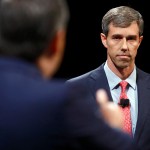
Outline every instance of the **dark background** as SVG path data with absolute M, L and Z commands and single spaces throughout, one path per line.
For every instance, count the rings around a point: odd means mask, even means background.
M 70 19 L 68 27 L 67 41 L 64 58 L 59 70 L 54 77 L 59 77 L 67 79 L 77 76 L 94 69 L 104 62 L 106 61 L 106 50 L 102 44 L 99 36 L 101 31 L 101 20 L 104 14 L 110 9 L 117 6 L 123 5 L 127 5 L 132 7 L 139 11 L 142 15 L 145 23 L 144 30 L 144 38 L 139 49 L 138 50 L 138 54 L 136 58 L 136 66 L 141 69 L 145 71 L 150 73 L 150 68 L 149 47 L 148 43 L 149 43 L 150 28 L 149 25 L 150 11 L 149 13 L 150 8 L 148 4 L 148 0 L 147 1 L 141 0 L 121 0 L 93 0 L 92 1 L 86 0 L 68 0 L 69 7 L 70 11 Z

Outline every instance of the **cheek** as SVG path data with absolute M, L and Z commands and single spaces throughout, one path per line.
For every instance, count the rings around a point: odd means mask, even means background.
M 115 51 L 119 50 L 122 46 L 122 43 L 119 41 L 115 41 L 109 40 L 109 42 L 107 42 L 107 45 L 108 49 L 114 50 Z
M 132 58 L 132 59 L 136 59 L 135 58 L 137 54 L 137 48 L 133 47 L 135 48 L 130 48 L 129 50 L 131 51 L 129 52 Z
M 133 51 L 133 57 L 135 58 L 137 54 L 137 50 Z
M 135 50 L 137 50 L 138 49 L 140 45 L 139 41 L 130 42 L 130 41 L 127 43 L 129 48 Z
M 107 45 L 108 53 L 113 53 L 111 54 L 118 52 L 116 51 L 120 50 L 120 46 L 121 48 L 120 44 L 116 44 L 109 42 Z
M 109 48 L 107 49 L 107 53 L 111 58 L 115 57 L 117 52 L 115 48 L 113 49 L 114 48 Z

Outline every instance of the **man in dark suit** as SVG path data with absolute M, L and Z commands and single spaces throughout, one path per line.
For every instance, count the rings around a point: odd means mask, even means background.
M 68 150 L 90 149 L 94 150 L 99 149 L 131 150 L 135 149 L 134 143 L 128 136 L 117 129 L 113 129 L 105 123 L 98 111 L 94 111 L 90 107 L 99 109 L 97 104 L 94 100 L 90 105 L 82 100 L 88 97 L 87 91 L 80 86 L 73 86 L 77 89 L 73 92 L 71 88 L 64 85 L 64 82 L 59 79 L 55 80 L 50 79 L 57 69 L 60 64 L 63 54 L 68 16 L 68 10 L 64 0 L 1 0 L 0 3 L 0 150 L 35 150 L 39 149 L 44 150 L 56 149 L 63 150 Z M 75 97 L 78 95 L 75 95 L 78 90 L 83 93 L 81 97 Z
M 100 35 L 102 43 L 107 50 L 107 58 L 106 62 L 96 69 L 78 77 L 76 77 L 67 81 L 69 85 L 79 84 L 88 90 L 90 94 L 87 100 L 90 103 L 95 100 L 95 92 L 101 88 L 106 90 L 110 100 L 115 102 L 115 103 L 120 105 L 122 101 L 118 100 L 120 99 L 121 88 L 119 84 L 122 80 L 129 82 L 126 90 L 128 99 L 128 107 L 130 107 L 130 113 L 132 129 L 132 133 L 131 133 L 138 145 L 142 146 L 142 150 L 150 150 L 150 143 L 149 145 L 150 137 L 150 119 L 149 115 L 150 105 L 150 75 L 137 68 L 135 64 L 135 60 L 137 53 L 139 47 L 143 38 L 143 30 L 144 22 L 141 14 L 137 11 L 132 8 L 125 6 L 121 6 L 119 7 L 113 8 L 107 12 L 104 16 L 102 20 L 102 32 Z

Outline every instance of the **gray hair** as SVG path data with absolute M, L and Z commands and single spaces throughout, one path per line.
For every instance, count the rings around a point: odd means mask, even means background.
M 48 44 L 51 40 L 58 29 L 62 28 L 66 28 L 68 22 L 69 16 L 69 10 L 65 0 L 1 0 L 0 3 L 0 55 L 14 56 L 24 58 L 33 61 L 42 54 Z
M 102 19 L 102 31 L 107 37 L 109 30 L 109 26 L 111 22 L 115 27 L 120 27 L 124 28 L 130 26 L 132 22 L 136 21 L 139 28 L 139 35 L 141 36 L 143 33 L 144 26 L 144 22 L 141 14 L 136 10 L 130 7 L 126 6 L 118 6 L 120 7 L 116 7 L 111 9 L 106 13 Z

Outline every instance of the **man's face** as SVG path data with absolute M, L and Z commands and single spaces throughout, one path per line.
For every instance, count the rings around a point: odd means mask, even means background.
M 143 37 L 141 36 L 140 38 L 139 34 L 139 30 L 138 26 L 136 22 L 133 22 L 130 26 L 125 28 L 117 27 L 113 26 L 113 24 L 110 24 L 109 26 L 109 30 L 107 38 L 103 33 L 103 38 L 101 34 L 101 36 L 102 42 L 107 49 L 107 59 L 110 64 L 118 68 L 123 69 L 134 65 L 136 54 L 137 56 L 137 51 L 141 42 Z

